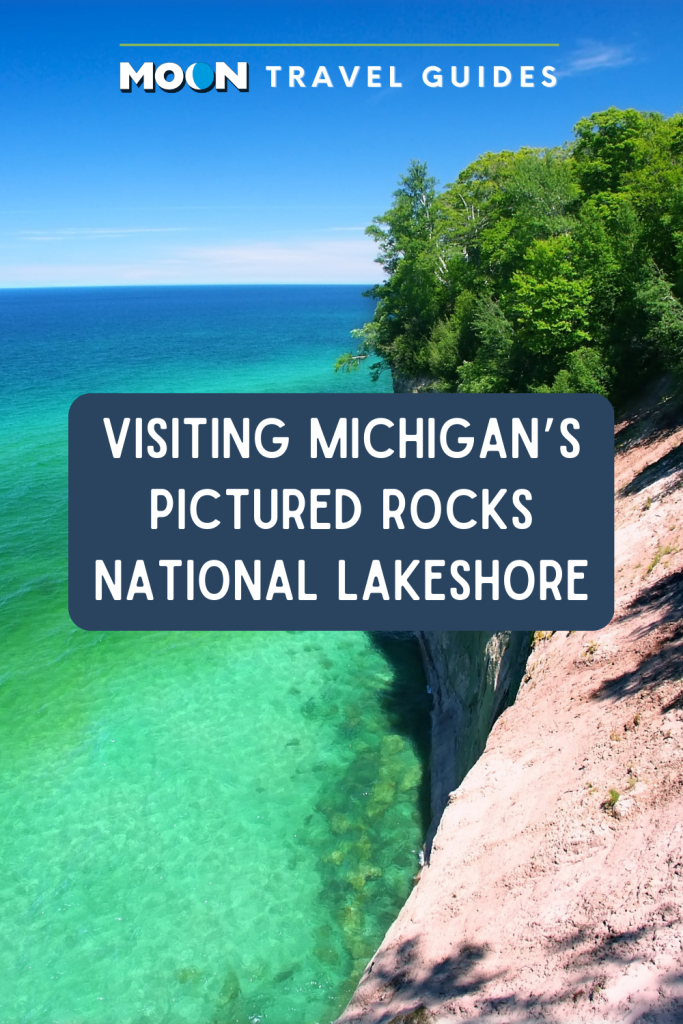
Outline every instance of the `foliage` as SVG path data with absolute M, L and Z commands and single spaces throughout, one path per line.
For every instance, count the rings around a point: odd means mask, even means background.
M 390 209 L 366 230 L 377 243 L 386 280 L 369 292 L 377 301 L 373 320 L 355 334 L 360 343 L 357 351 L 340 357 L 335 369 L 354 369 L 369 356 L 377 357 L 371 368 L 375 377 L 385 366 L 402 375 L 429 381 L 433 390 L 479 392 L 598 392 L 620 403 L 642 387 L 649 377 L 666 370 L 683 376 L 683 117 L 611 108 L 578 121 L 572 143 L 552 150 L 528 149 L 483 154 L 440 192 L 424 163 L 413 162 L 400 180 Z
M 609 788 L 608 795 L 603 804 L 606 809 L 613 810 L 615 807 L 620 797 L 619 791 L 614 788 Z

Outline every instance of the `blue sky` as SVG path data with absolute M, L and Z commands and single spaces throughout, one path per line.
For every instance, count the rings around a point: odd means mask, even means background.
M 0 287 L 164 283 L 321 282 L 364 283 L 381 279 L 373 245 L 362 229 L 390 204 L 392 189 L 412 158 L 424 160 L 444 185 L 484 150 L 562 144 L 579 118 L 610 105 L 658 110 L 669 115 L 683 107 L 683 4 L 666 2 L 485 2 L 317 1 L 155 2 L 30 2 L 1 2 L 0 42 Z M 180 63 L 247 60 L 251 71 L 250 93 L 142 92 L 120 93 L 118 81 L 120 60 Z M 559 48 L 343 48 L 147 47 L 122 50 L 119 43 L 559 43 Z M 450 85 L 450 65 L 471 67 L 472 82 L 465 90 Z M 431 89 L 422 82 L 422 70 L 431 64 L 444 69 L 444 87 Z M 513 72 L 510 87 L 493 89 L 490 76 L 496 63 Z M 306 89 L 286 85 L 288 65 L 304 66 Z M 344 87 L 338 65 L 362 67 L 353 89 Z M 559 70 L 556 88 L 540 86 L 540 69 L 549 64 Z M 335 87 L 310 87 L 319 65 L 326 65 Z M 519 87 L 519 66 L 535 66 L 535 88 Z M 382 66 L 382 88 L 367 88 L 367 65 Z M 265 65 L 284 67 L 274 90 Z M 479 64 L 487 69 L 484 89 L 475 84 Z M 390 64 L 403 88 L 388 87 Z

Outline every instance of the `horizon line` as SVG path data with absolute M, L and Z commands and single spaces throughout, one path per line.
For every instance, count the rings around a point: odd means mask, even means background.
M 375 48 L 390 48 L 394 47 L 407 48 L 434 47 L 511 47 L 528 48 L 559 47 L 560 43 L 419 43 L 408 42 L 404 43 L 119 43 L 119 47 L 210 47 L 221 48 L 225 47 L 246 48 L 304 48 L 358 48 L 362 47 Z
M 93 284 L 0 284 L 0 292 L 14 290 L 41 290 L 97 288 L 137 288 L 152 287 L 156 288 L 167 287 L 311 287 L 355 287 L 372 288 L 379 282 L 349 282 L 329 281 L 327 282 L 186 282 L 153 282 Z

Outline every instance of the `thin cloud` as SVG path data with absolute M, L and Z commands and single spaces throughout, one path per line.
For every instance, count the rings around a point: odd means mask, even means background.
M 558 72 L 558 77 L 568 77 L 593 71 L 618 68 L 634 63 L 635 57 L 632 46 L 611 46 L 595 42 L 586 42 L 576 51 L 566 67 Z
M 295 239 L 284 242 L 272 241 L 246 242 L 222 246 L 197 246 L 178 250 L 172 261 L 181 273 L 194 272 L 201 266 L 211 269 L 211 273 L 217 280 L 272 283 L 343 283 L 379 279 L 381 273 L 374 262 L 375 246 L 369 239 L 340 238 L 335 240 L 307 239 Z
M 328 283 L 369 284 L 382 280 L 382 272 L 374 260 L 376 248 L 370 239 L 341 236 L 336 238 L 301 238 L 282 241 L 275 240 L 247 241 L 224 245 L 165 247 L 163 256 L 151 254 L 144 259 L 113 260 L 94 255 L 92 259 L 75 262 L 58 262 L 59 249 L 52 249 L 53 260 L 19 262 L 16 258 L 0 263 L 0 287 L 63 286 L 146 284 L 213 284 L 266 283 L 281 284 Z
M 133 235 L 175 232 L 187 230 L 186 228 L 76 228 L 72 229 L 60 229 L 48 232 L 30 231 L 19 232 L 19 238 L 23 241 L 57 241 L 105 238 L 127 237 Z

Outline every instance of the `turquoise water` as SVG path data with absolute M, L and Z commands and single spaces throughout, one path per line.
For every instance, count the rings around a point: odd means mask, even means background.
M 372 309 L 356 287 L 105 289 L 0 293 L 0 972 L 0 1021 L 62 1024 L 224 1024 L 269 1021 L 279 1024 L 324 1024 L 340 1011 L 371 954 L 409 891 L 423 834 L 428 709 L 416 649 L 407 638 L 351 633 L 84 633 L 71 624 L 66 611 L 66 418 L 70 401 L 92 390 L 305 391 L 378 388 L 366 373 L 335 378 L 330 365 Z

